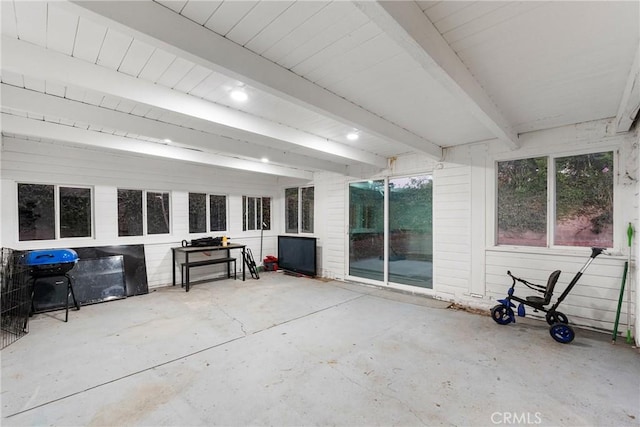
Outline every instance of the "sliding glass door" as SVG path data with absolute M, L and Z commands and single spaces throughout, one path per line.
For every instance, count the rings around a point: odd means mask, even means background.
M 380 281 L 384 281 L 384 202 L 385 182 L 381 180 L 350 183 L 349 188 L 349 275 Z
M 424 175 L 383 180 L 354 182 L 349 185 L 349 275 L 386 283 L 396 283 L 427 288 L 432 288 L 432 261 L 433 257 L 432 236 L 432 176 Z
M 388 281 L 398 283 L 428 288 L 432 288 L 432 261 L 433 257 L 432 238 L 432 176 L 416 176 L 408 178 L 390 178 L 388 186 L 389 202 L 389 232 L 388 249 L 389 272 Z

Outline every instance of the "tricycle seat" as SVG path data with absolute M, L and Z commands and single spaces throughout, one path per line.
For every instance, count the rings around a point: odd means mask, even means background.
M 544 293 L 544 298 L 537 296 L 527 296 L 526 301 L 534 305 L 543 306 L 548 305 L 551 301 L 553 295 L 553 291 L 556 284 L 561 273 L 560 269 L 550 273 Z

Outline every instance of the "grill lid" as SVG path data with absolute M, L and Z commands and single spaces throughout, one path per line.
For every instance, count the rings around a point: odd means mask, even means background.
M 24 263 L 29 266 L 40 266 L 65 263 L 75 263 L 78 259 L 77 253 L 71 249 L 48 249 L 44 250 L 36 250 L 28 252 L 25 257 Z

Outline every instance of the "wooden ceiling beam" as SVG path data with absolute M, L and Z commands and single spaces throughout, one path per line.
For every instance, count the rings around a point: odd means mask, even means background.
M 517 134 L 513 131 L 512 127 L 468 69 L 416 3 L 412 1 L 354 1 L 354 4 L 421 65 L 426 72 L 436 80 L 467 108 L 466 109 L 498 138 L 512 148 L 518 148 L 520 144 Z
M 635 58 L 630 70 L 615 120 L 615 132 L 626 132 L 630 130 L 640 110 L 640 43 L 636 52 Z
M 336 120 L 391 142 L 404 144 L 439 160 L 442 156 L 442 147 L 395 124 L 333 93 L 204 27 L 155 2 L 147 1 L 73 1 L 51 3 L 55 5 L 75 4 L 74 12 L 82 14 L 109 26 L 114 26 L 153 46 L 167 51 L 210 69 L 239 80 L 249 85 Z
M 314 152 L 336 158 L 336 163 L 360 163 L 375 166 L 382 169 L 388 167 L 387 158 L 298 130 L 288 126 L 191 96 L 187 94 L 146 81 L 51 50 L 7 36 L 2 36 L 2 68 L 16 73 L 62 84 L 80 87 L 109 94 L 121 98 L 193 117 L 215 125 L 215 132 L 221 136 L 266 145 L 274 144 L 279 146 L 283 140 L 294 150 L 301 147 Z
M 14 110 L 35 113 L 48 117 L 54 117 L 84 123 L 137 135 L 141 135 L 159 140 L 170 139 L 173 144 L 185 148 L 198 149 L 211 154 L 218 154 L 224 156 L 236 155 L 251 158 L 261 162 L 261 157 L 266 157 L 277 164 L 281 157 L 286 157 L 287 163 L 306 170 L 325 170 L 346 175 L 347 165 L 332 162 L 294 153 L 284 153 L 266 145 L 261 145 L 220 136 L 201 131 L 105 108 L 4 84 L 2 84 L 2 105 Z
M 14 134 L 73 143 L 126 152 L 130 152 L 163 158 L 213 166 L 278 176 L 309 180 L 313 180 L 313 172 L 229 157 L 178 147 L 133 139 L 54 123 L 41 120 L 32 119 L 2 112 L 2 121 L 3 131 Z

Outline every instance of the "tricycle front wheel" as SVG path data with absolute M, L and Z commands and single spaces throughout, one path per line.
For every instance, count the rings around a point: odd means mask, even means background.
M 550 327 L 549 332 L 553 339 L 560 343 L 566 344 L 571 342 L 575 337 L 575 333 L 573 329 L 567 324 L 563 323 L 556 323 Z
M 494 306 L 491 310 L 491 316 L 495 322 L 499 324 L 504 325 L 508 324 L 512 322 L 514 318 L 514 313 L 512 309 L 501 304 Z

